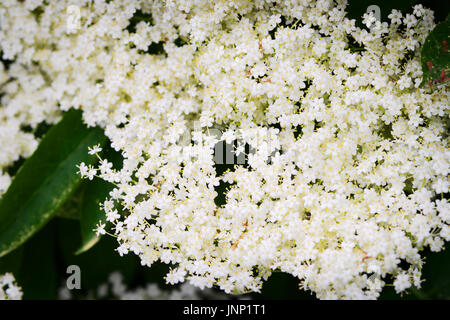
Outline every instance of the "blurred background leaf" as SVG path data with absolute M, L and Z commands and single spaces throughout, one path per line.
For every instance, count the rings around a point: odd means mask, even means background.
M 97 236 L 94 230 L 99 222 L 105 223 L 106 219 L 105 213 L 100 208 L 100 202 L 103 202 L 112 189 L 112 185 L 110 183 L 95 177 L 94 181 L 87 181 L 83 184 L 81 200 L 80 213 L 79 211 L 80 218 L 81 244 L 75 254 L 80 254 L 92 248 L 99 240 L 101 236 Z
M 81 207 L 83 203 L 84 190 L 86 186 L 86 181 L 81 181 L 79 185 L 76 188 L 76 189 L 69 198 L 56 212 L 55 216 L 68 219 L 73 219 L 77 220 L 80 219 Z

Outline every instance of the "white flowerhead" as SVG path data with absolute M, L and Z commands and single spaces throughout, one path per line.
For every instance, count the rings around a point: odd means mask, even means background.
M 422 264 L 421 250 L 427 246 L 438 252 L 449 239 L 449 204 L 442 194 L 448 191 L 450 160 L 445 120 L 448 115 L 448 84 L 433 90 L 418 87 L 422 81 L 420 48 L 434 25 L 432 11 L 416 5 L 412 14 L 403 15 L 394 9 L 388 17 L 391 23 L 376 21 L 372 13 L 364 15 L 364 22 L 372 28 L 360 28 L 345 15 L 345 1 L 276 1 L 270 6 L 260 6 L 257 1 L 173 1 L 169 7 L 156 2 L 116 0 L 101 4 L 79 6 L 83 15 L 83 28 L 68 34 L 63 16 L 70 1 L 41 6 L 44 12 L 37 22 L 31 5 L 14 2 L 0 3 L 0 47 L 4 59 L 15 60 L 8 70 L 0 68 L 2 100 L 0 138 L 3 147 L 0 164 L 3 173 L 14 160 L 31 155 L 39 139 L 21 129 L 26 126 L 34 127 L 44 119 L 54 124 L 63 110 L 82 108 L 84 121 L 91 126 L 102 126 L 114 149 L 122 153 L 124 160 L 119 170 L 112 169 L 112 162 L 102 158 L 98 168 L 81 163 L 78 167 L 80 175 L 91 180 L 95 175 L 116 185 L 103 209 L 119 244 L 117 250 L 120 255 L 135 253 L 147 267 L 159 260 L 174 267 L 165 279 L 172 284 L 186 280 L 201 289 L 217 286 L 227 293 L 257 291 L 275 269 L 298 277 L 301 287 L 325 299 L 376 299 L 390 275 L 398 293 L 420 283 Z M 152 17 L 152 21 L 129 24 L 138 10 Z M 216 162 L 219 142 L 226 141 L 224 156 L 232 161 Z M 97 145 L 88 152 L 96 155 L 102 150 Z M 106 233 L 104 224 L 98 225 L 97 234 Z M 10 182 L 4 177 L 0 189 Z M 113 208 L 119 203 L 123 210 Z

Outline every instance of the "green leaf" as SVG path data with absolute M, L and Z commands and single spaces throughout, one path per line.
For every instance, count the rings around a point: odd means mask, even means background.
M 55 215 L 57 217 L 62 217 L 60 218 L 79 220 L 81 217 L 81 209 L 83 202 L 84 190 L 86 186 L 86 181 L 82 181 L 78 188 L 74 191 L 72 196 L 58 209 Z
M 76 165 L 84 161 L 88 165 L 93 163 L 96 159 L 88 154 L 88 147 L 97 144 L 103 144 L 106 140 L 101 129 L 95 128 L 88 129 L 81 121 L 81 111 L 73 110 L 66 113 L 61 121 L 50 129 L 43 138 L 37 149 L 30 158 L 25 161 L 15 176 L 9 188 L 0 201 L 0 257 L 5 255 L 19 246 L 48 222 L 71 195 L 81 181 Z
M 435 84 L 444 83 L 450 79 L 450 47 L 450 20 L 448 17 L 446 21 L 439 23 L 427 37 L 422 48 L 421 55 L 421 60 L 423 75 L 423 85 L 427 84 L 431 86 Z
M 101 210 L 99 206 L 100 202 L 104 201 L 114 186 L 110 183 L 100 179 L 96 179 L 93 181 L 89 181 L 85 186 L 83 200 L 81 208 L 80 228 L 81 230 L 81 240 L 82 244 L 75 254 L 78 255 L 88 250 L 96 244 L 99 240 L 101 236 L 97 236 L 94 230 L 99 222 L 104 223 L 106 222 L 106 217 L 104 211 Z

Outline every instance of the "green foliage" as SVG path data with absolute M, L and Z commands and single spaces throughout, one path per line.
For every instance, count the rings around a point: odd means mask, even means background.
M 80 184 L 77 188 L 73 193 L 73 194 L 57 211 L 55 216 L 67 219 L 72 219 L 79 220 L 80 218 L 81 209 L 85 186 L 86 186 L 86 182 L 82 180 Z
M 105 223 L 106 218 L 104 212 L 100 210 L 99 203 L 104 200 L 112 189 L 112 185 L 108 182 L 96 178 L 92 183 L 83 184 L 80 216 L 81 241 L 82 241 L 80 248 L 76 252 L 76 254 L 80 254 L 88 250 L 97 243 L 100 238 L 94 230 L 99 222 Z
M 4 255 L 18 247 L 49 221 L 76 189 L 81 180 L 80 176 L 76 172 L 76 165 L 83 161 L 88 164 L 94 163 L 95 159 L 87 154 L 87 148 L 92 145 L 105 142 L 106 138 L 100 129 L 89 129 L 82 123 L 79 111 L 74 110 L 67 113 L 60 122 L 49 130 L 42 140 L 37 149 L 30 158 L 26 160 L 15 176 L 8 190 L 2 197 L 0 203 L 0 256 Z

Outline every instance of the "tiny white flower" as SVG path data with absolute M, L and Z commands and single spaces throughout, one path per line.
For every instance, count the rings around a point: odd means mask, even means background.
M 79 169 L 78 173 L 80 174 L 82 178 L 87 177 L 89 170 L 88 165 L 87 167 L 83 161 L 81 164 L 77 166 Z
M 106 234 L 106 233 L 105 229 L 106 225 L 101 223 L 98 223 L 97 226 L 97 228 L 95 229 L 97 236 Z
M 100 145 L 96 145 L 94 146 L 91 148 L 92 147 L 88 147 L 89 151 L 88 153 L 91 155 L 97 154 L 102 151 L 102 147 L 101 149 Z

